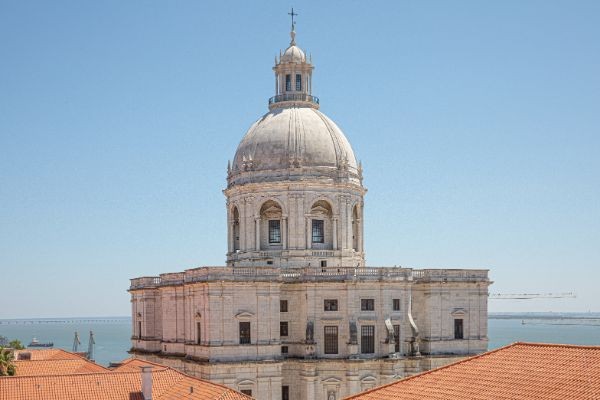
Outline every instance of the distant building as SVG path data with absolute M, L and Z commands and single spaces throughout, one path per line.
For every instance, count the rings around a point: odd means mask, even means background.
M 183 399 L 196 400 L 248 400 L 249 397 L 226 387 L 189 376 L 163 365 L 136 359 L 130 359 L 123 362 L 118 367 L 111 370 L 98 365 L 78 355 L 57 349 L 45 350 L 32 350 L 16 351 L 16 376 L 0 377 L 0 400 L 29 399 L 74 400 L 86 399 L 105 400 L 177 400 Z
M 342 130 L 320 110 L 319 99 L 312 94 L 313 61 L 296 45 L 294 28 L 289 47 L 275 60 L 275 95 L 269 99 L 269 111 L 253 124 L 241 141 L 227 170 L 226 207 L 228 228 L 226 266 L 193 268 L 182 272 L 132 279 L 130 288 L 133 326 L 132 351 L 143 357 L 165 363 L 193 375 L 231 387 L 261 399 L 279 400 L 322 399 L 333 400 L 456 360 L 460 356 L 487 351 L 487 305 L 489 280 L 487 269 L 421 269 L 365 266 L 364 235 L 364 194 L 362 168 Z M 389 221 L 400 228 L 400 221 Z
M 561 400 L 600 399 L 600 346 L 584 346 L 530 343 L 516 343 L 505 347 L 386 385 L 348 398 L 355 400 L 401 399 L 406 400 L 444 400 L 451 399 L 474 400 L 502 399 L 521 400 Z

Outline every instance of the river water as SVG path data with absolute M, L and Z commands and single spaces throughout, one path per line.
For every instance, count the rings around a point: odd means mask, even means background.
M 22 343 L 28 344 L 34 336 L 41 342 L 54 342 L 54 347 L 72 351 L 74 332 L 78 331 L 81 342 L 78 351 L 87 351 L 90 331 L 94 332 L 95 341 L 94 358 L 100 364 L 105 365 L 125 359 L 129 356 L 127 352 L 131 346 L 131 321 L 129 317 L 107 317 L 103 318 L 69 318 L 14 320 L 0 320 L 0 335 L 11 339 L 19 339 Z M 600 315 L 566 314 L 507 314 L 503 315 L 491 315 L 489 321 L 489 350 L 518 341 L 589 345 L 600 345 Z

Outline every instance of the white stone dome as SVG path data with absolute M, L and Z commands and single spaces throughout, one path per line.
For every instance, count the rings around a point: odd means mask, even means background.
M 360 172 L 351 145 L 341 130 L 332 120 L 313 107 L 297 107 L 293 106 L 274 109 L 262 117 L 252 125 L 238 146 L 230 173 L 230 184 L 290 180 L 302 180 L 325 177 L 334 178 L 344 177 L 357 184 L 360 180 Z
M 299 47 L 295 45 L 291 45 L 291 46 L 287 48 L 281 57 L 281 62 L 288 62 L 301 63 L 306 61 L 306 57 L 304 51 Z

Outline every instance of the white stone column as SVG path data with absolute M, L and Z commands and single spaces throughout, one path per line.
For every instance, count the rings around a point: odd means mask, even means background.
M 287 231 L 288 233 L 287 224 L 287 220 L 288 222 L 287 216 L 283 216 L 282 219 L 282 233 L 281 231 L 282 237 L 282 249 L 285 250 L 287 249 Z
M 362 219 L 357 219 L 355 224 L 358 224 L 356 231 L 357 236 L 357 251 L 362 253 L 363 251 L 363 245 L 362 226 Z
M 260 217 L 255 217 L 255 249 L 256 251 L 260 251 Z
M 338 237 L 337 226 L 337 217 L 334 217 L 332 220 L 332 228 L 333 246 L 333 250 L 337 250 L 338 244 L 337 235 Z
M 306 219 L 306 227 L 305 231 L 306 237 L 306 249 L 311 249 L 312 245 L 311 240 L 312 236 L 311 233 L 311 221 L 310 217 L 307 216 Z
M 228 222 L 228 251 L 229 253 L 233 253 L 234 249 L 234 242 L 235 238 L 234 237 L 234 222 L 230 219 Z

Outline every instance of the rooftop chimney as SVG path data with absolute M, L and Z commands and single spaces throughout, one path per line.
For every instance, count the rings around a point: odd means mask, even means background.
M 152 400 L 152 366 L 142 366 L 142 375 L 141 373 L 142 381 L 142 394 L 144 400 Z

